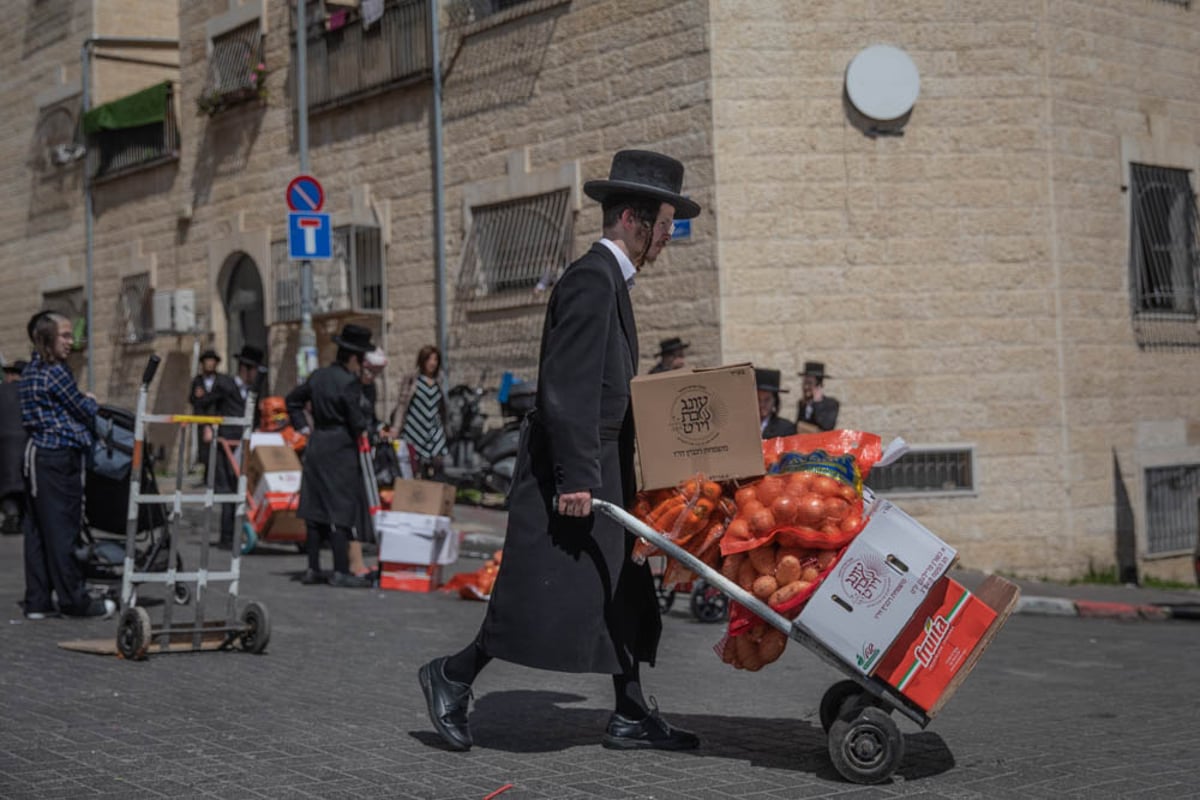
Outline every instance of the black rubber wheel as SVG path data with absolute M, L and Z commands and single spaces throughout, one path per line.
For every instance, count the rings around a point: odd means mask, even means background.
M 676 594 L 674 590 L 665 590 L 663 587 L 663 577 L 656 574 L 653 578 L 659 609 L 661 614 L 665 614 L 672 608 Z
M 174 591 L 174 602 L 178 605 L 187 605 L 191 599 L 191 594 L 190 587 L 185 583 L 177 582 Z M 184 572 L 182 559 L 177 553 L 175 566 L 177 572 Z
M 844 701 L 849 697 L 862 695 L 863 689 L 856 681 L 845 679 L 831 686 L 824 695 L 821 702 L 819 712 L 820 720 L 823 730 L 828 734 L 832 724 L 839 715 L 842 709 Z
M 266 608 L 263 604 L 252 601 L 245 606 L 241 613 L 241 621 L 243 628 L 240 638 L 241 647 L 244 651 L 254 654 L 261 654 L 265 649 L 268 643 L 270 635 L 270 619 Z
M 844 711 L 833 721 L 828 734 L 828 748 L 832 764 L 846 780 L 859 784 L 877 784 L 889 779 L 900 765 L 904 754 L 904 740 L 896 724 L 884 709 L 871 705 L 863 706 L 853 701 L 844 703 Z
M 119 618 L 117 634 L 117 647 L 119 655 L 127 660 L 144 660 L 151 640 L 152 631 L 150 618 L 148 612 L 144 608 L 133 606 L 126 609 Z
M 715 623 L 724 620 L 728 613 L 728 598 L 715 587 L 710 585 L 702 579 L 696 579 L 690 598 L 690 609 L 693 616 L 698 620 L 705 623 Z
M 244 555 L 253 552 L 258 542 L 258 537 L 257 533 L 248 521 L 243 523 L 243 542 L 240 553 Z

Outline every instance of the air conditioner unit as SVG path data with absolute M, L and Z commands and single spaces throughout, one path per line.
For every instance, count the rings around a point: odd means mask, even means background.
M 185 288 L 172 290 L 159 290 L 154 293 L 153 310 L 155 332 L 170 333 L 189 333 L 195 329 L 195 290 Z

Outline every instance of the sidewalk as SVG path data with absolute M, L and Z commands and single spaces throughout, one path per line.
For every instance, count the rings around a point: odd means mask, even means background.
M 1128 585 L 1086 584 L 1066 584 L 1027 579 L 1008 578 L 1021 588 L 1021 596 L 1015 613 L 1031 615 L 1095 617 L 1128 620 L 1162 620 L 1173 619 L 1200 620 L 1200 588 L 1168 590 Z M 455 509 L 456 526 L 465 533 L 462 551 L 464 556 L 486 558 L 502 546 L 507 515 L 505 511 L 460 504 Z M 978 570 L 956 569 L 949 574 L 972 591 L 977 588 L 988 574 Z

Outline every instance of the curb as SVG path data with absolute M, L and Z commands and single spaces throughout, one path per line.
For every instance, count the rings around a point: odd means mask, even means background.
M 1200 621 L 1200 604 L 1136 604 L 1113 602 L 1078 600 L 1051 597 L 1021 596 L 1014 613 L 1041 616 L 1073 616 L 1086 618 L 1103 619 L 1159 621 L 1173 619 Z

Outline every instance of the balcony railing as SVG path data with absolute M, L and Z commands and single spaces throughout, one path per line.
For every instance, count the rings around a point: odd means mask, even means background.
M 382 17 L 368 26 L 363 24 L 360 8 L 345 8 L 318 16 L 308 27 L 307 50 L 307 67 L 308 107 L 313 111 L 336 106 L 382 91 L 426 79 L 431 75 L 431 61 L 429 49 L 427 3 L 423 0 L 386 0 Z
M 312 261 L 313 279 L 313 314 L 319 315 L 346 311 L 379 312 L 383 306 L 383 267 L 384 251 L 379 227 L 338 226 L 333 231 L 333 258 L 328 261 Z M 272 272 L 275 290 L 275 322 L 298 321 L 301 316 L 301 291 L 298 265 L 288 260 L 287 241 L 272 242 Z
M 89 111 L 84 117 L 84 129 L 87 136 L 87 161 L 89 173 L 93 178 L 112 177 L 125 172 L 179 158 L 180 143 L 179 129 L 174 108 L 174 89 L 168 81 Z

